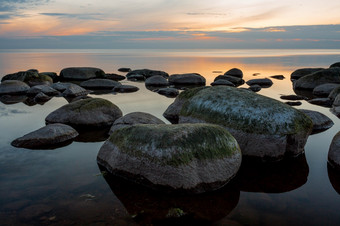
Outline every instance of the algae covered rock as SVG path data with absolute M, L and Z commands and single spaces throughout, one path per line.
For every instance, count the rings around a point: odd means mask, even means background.
M 111 126 L 115 120 L 122 116 L 121 110 L 115 105 L 109 101 L 104 99 L 98 98 L 90 98 L 76 101 L 65 105 L 54 111 L 47 116 L 45 120 L 47 124 L 56 123 L 61 123 L 77 127 L 102 127 Z
M 259 157 L 263 159 L 277 160 L 282 158 L 286 155 L 297 155 L 303 152 L 305 143 L 312 129 L 312 121 L 303 113 L 281 102 L 246 90 L 223 86 L 217 86 L 198 89 L 193 89 L 182 92 L 163 114 L 166 118 L 172 121 L 179 120 L 179 123 L 185 123 L 206 122 L 220 125 L 226 128 L 237 140 L 241 148 L 243 155 L 248 156 Z
M 218 189 L 229 181 L 237 172 L 241 163 L 241 153 L 238 145 L 235 139 L 226 130 L 219 126 L 210 124 L 181 124 L 175 125 L 160 124 L 156 125 L 136 125 L 123 128 L 114 131 L 110 137 L 101 148 L 98 154 L 97 159 L 98 163 L 114 174 L 147 186 L 162 189 L 182 191 L 198 193 Z

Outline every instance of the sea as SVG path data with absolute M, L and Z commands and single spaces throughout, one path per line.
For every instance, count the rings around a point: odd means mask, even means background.
M 333 170 L 327 163 L 328 150 L 333 137 L 340 129 L 340 119 L 333 115 L 328 108 L 310 104 L 306 101 L 294 108 L 318 111 L 329 117 L 334 123 L 333 127 L 321 133 L 310 135 L 305 146 L 305 153 L 295 158 L 289 158 L 279 162 L 269 163 L 256 163 L 244 161 L 237 176 L 225 186 L 219 190 L 198 195 L 172 194 L 157 192 L 109 174 L 97 165 L 96 157 L 106 138 L 99 135 L 97 131 L 83 135 L 67 146 L 49 150 L 34 150 L 12 147 L 11 142 L 15 139 L 44 126 L 46 115 L 69 102 L 64 97 L 55 97 L 43 104 L 35 104 L 24 99 L 0 101 L 0 225 L 278 225 L 340 225 L 340 173 Z M 291 73 L 297 69 L 318 67 L 327 68 L 332 64 L 340 61 L 340 49 L 94 49 L 0 49 L 0 78 L 7 74 L 33 69 L 43 72 L 55 72 L 59 74 L 64 67 L 94 67 L 101 68 L 107 73 L 125 74 L 117 70 L 121 68 L 162 70 L 170 74 L 189 73 L 198 73 L 205 77 L 207 87 L 219 75 L 233 68 L 242 69 L 245 81 L 256 78 L 269 78 L 274 75 L 283 75 L 286 79 L 280 80 L 271 78 L 274 84 L 270 87 L 262 89 L 258 94 L 270 97 L 279 101 L 281 95 L 295 94 L 290 77 Z M 176 99 L 163 96 L 146 88 L 144 83 L 124 80 L 120 83 L 137 86 L 139 91 L 132 93 L 96 93 L 88 96 L 104 98 L 118 106 L 124 114 L 132 112 L 147 112 L 169 123 L 163 116 L 163 112 Z M 248 87 L 245 83 L 242 87 Z

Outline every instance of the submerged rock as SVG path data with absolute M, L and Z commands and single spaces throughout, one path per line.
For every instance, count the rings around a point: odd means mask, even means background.
M 307 89 L 312 90 L 316 87 L 323 84 L 330 83 L 340 83 L 340 68 L 336 67 L 332 68 L 326 69 L 324 69 L 305 76 L 295 81 L 294 82 L 294 89 Z
M 54 111 L 47 116 L 45 120 L 47 124 L 57 123 L 61 123 L 66 124 L 77 127 L 100 127 L 111 126 L 115 120 L 122 116 L 121 110 L 115 105 L 109 101 L 104 99 L 98 98 L 90 98 L 76 101 L 65 105 Z
M 333 121 L 328 117 L 325 115 L 319 112 L 305 109 L 298 109 L 301 111 L 305 114 L 312 119 L 313 125 L 313 129 L 312 134 L 315 134 L 326 130 L 330 128 L 334 125 Z
M 324 69 L 325 68 L 301 68 L 303 69 L 298 69 L 294 71 L 291 75 L 291 80 L 294 81 L 292 80 L 297 80 L 305 76 L 313 73 Z
M 88 89 L 112 89 L 117 86 L 121 85 L 121 83 L 119 82 L 108 79 L 89 79 L 91 80 L 87 80 L 80 83 L 80 86 L 85 88 Z
M 27 92 L 30 88 L 27 84 L 21 81 L 17 80 L 5 80 L 0 83 L 0 95 L 7 95 L 5 94 L 12 95 L 17 95 L 26 94 Z
M 165 124 L 163 121 L 156 117 L 148 113 L 140 112 L 135 112 L 127 114 L 126 115 L 122 117 L 117 119 L 113 124 L 109 132 L 110 135 L 116 130 L 121 128 L 137 124 Z
M 86 80 L 94 78 L 103 78 L 105 77 L 105 73 L 102 69 L 91 67 L 71 67 L 69 68 L 64 68 L 60 73 L 60 80 Z
M 184 74 L 172 74 L 169 78 L 169 83 L 177 85 L 179 84 L 188 85 L 205 85 L 206 81 L 206 80 L 204 77 L 197 73 L 188 73 Z
M 338 132 L 334 137 L 331 143 L 328 154 L 328 161 L 330 165 L 338 170 L 340 170 L 340 132 Z
M 98 163 L 103 166 L 112 173 L 144 185 L 156 188 L 187 192 L 200 193 L 217 189 L 226 184 L 229 180 L 235 176 L 241 164 L 241 153 L 238 145 L 235 139 L 224 129 L 216 125 L 206 124 L 200 124 L 160 125 L 136 125 L 116 130 L 104 144 L 99 151 L 97 158 Z
M 239 78 L 243 78 L 243 73 L 240 69 L 236 68 L 233 68 L 224 73 L 225 76 L 230 76 Z
M 288 101 L 284 103 L 287 104 L 291 106 L 298 106 L 302 105 L 302 102 L 298 101 Z
M 180 123 L 186 123 L 205 122 L 217 124 L 226 128 L 237 140 L 241 148 L 243 155 L 275 160 L 281 159 L 285 155 L 298 155 L 304 151 L 304 146 L 312 129 L 312 121 L 301 112 L 279 101 L 241 89 L 231 87 L 217 86 L 216 87 L 198 88 L 182 92 L 163 114 L 166 118 L 172 121 L 179 120 Z
M 42 148 L 40 149 L 52 148 L 63 144 L 74 139 L 74 138 L 78 136 L 78 132 L 71 127 L 67 125 L 57 123 L 55 124 L 51 124 L 43 127 L 37 130 L 27 134 L 22 137 L 15 139 L 11 144 L 16 147 L 34 149 Z

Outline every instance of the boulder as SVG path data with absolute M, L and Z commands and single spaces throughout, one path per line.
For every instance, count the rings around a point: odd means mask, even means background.
M 116 130 L 121 128 L 137 124 L 165 124 L 163 121 L 156 117 L 148 113 L 140 112 L 135 112 L 127 114 L 126 115 L 122 117 L 117 119 L 113 124 L 109 132 L 110 135 Z
M 340 106 L 334 106 L 331 108 L 331 112 L 339 118 L 340 118 Z
M 41 76 L 48 76 L 53 80 L 53 84 L 54 83 L 59 81 L 59 75 L 58 77 L 57 73 L 53 72 L 42 72 L 38 74 Z
M 308 100 L 308 103 L 321 106 L 327 107 L 331 107 L 332 105 L 332 100 L 331 102 L 330 98 L 313 98 L 315 99 Z
M 136 92 L 140 89 L 138 87 L 130 85 L 120 85 L 115 87 L 114 86 L 113 92 L 123 93 L 127 93 Z
M 37 130 L 27 134 L 22 137 L 15 139 L 11 144 L 16 147 L 32 149 L 43 149 L 50 148 L 61 145 L 69 141 L 71 141 L 78 136 L 78 132 L 71 127 L 67 125 L 57 123 L 55 124 L 51 124 L 43 127 Z
M 328 97 L 331 101 L 334 101 L 336 97 L 340 94 L 340 86 L 335 88 L 330 92 L 330 93 Z
M 317 86 L 313 89 L 313 95 L 323 97 L 328 97 L 329 95 L 332 91 L 333 90 L 338 87 L 340 87 L 340 84 L 331 83 L 328 83 L 324 84 Z
M 340 106 L 340 94 L 338 94 L 334 100 L 333 102 L 333 106 L 336 107 Z
M 20 72 L 9 74 L 3 77 L 1 81 L 10 80 L 18 80 L 26 83 L 30 86 L 41 85 L 46 84 L 44 85 L 49 85 L 53 83 L 53 82 L 52 78 L 47 75 L 43 74 L 38 74 L 37 72 L 33 71 L 20 71 Z
M 120 81 L 125 79 L 125 76 L 120 75 L 112 73 L 106 73 L 105 76 L 106 79 L 108 79 L 116 81 Z
M 336 67 L 332 68 L 326 69 L 324 69 L 305 76 L 295 81 L 294 82 L 294 89 L 305 89 L 312 90 L 316 87 L 323 84 L 330 83 L 340 83 L 340 68 Z
M 219 126 L 208 124 L 183 124 L 177 125 L 160 124 L 156 125 L 136 125 L 123 128 L 114 131 L 110 137 L 101 148 L 97 157 L 97 162 L 113 174 L 117 175 L 138 183 L 158 189 L 194 193 L 200 193 L 218 189 L 230 181 L 236 174 L 241 164 L 241 153 L 238 145 L 236 141 L 226 130 Z
M 220 75 L 218 76 L 214 79 L 214 83 L 215 82 L 219 80 L 226 80 L 233 83 L 236 87 L 237 86 L 244 84 L 244 80 L 241 78 L 236 77 L 228 75 L 229 76 L 224 75 Z
M 145 85 L 148 86 L 158 87 L 163 86 L 168 86 L 169 84 L 168 80 L 162 76 L 158 75 L 157 75 L 150 77 L 145 80 Z
M 91 67 L 68 67 L 70 68 L 65 68 L 61 70 L 60 75 L 60 80 L 83 80 L 87 80 L 95 78 L 103 78 L 105 77 L 105 73 L 102 69 Z
M 48 96 L 42 92 L 38 93 L 34 98 L 34 102 L 42 104 L 50 100 L 52 97 Z
M 121 72 L 129 72 L 132 70 L 129 68 L 119 68 L 118 71 Z
M 225 76 L 230 76 L 239 78 L 243 78 L 243 73 L 240 69 L 236 68 L 233 68 L 224 73 Z
M 292 80 L 297 80 L 305 76 L 313 73 L 324 69 L 325 68 L 301 68 L 303 69 L 298 69 L 294 71 L 291 75 L 291 80 L 294 81 Z
M 108 79 L 89 79 L 91 80 L 87 80 L 80 83 L 80 86 L 87 89 L 112 89 L 117 86 L 122 85 L 119 82 Z
M 337 63 L 333 63 L 331 66 L 330 64 L 330 68 L 336 67 L 340 67 L 340 62 L 335 62 Z
M 260 85 L 256 84 L 255 85 L 251 85 L 248 89 L 254 92 L 259 92 L 262 88 Z
M 197 73 L 187 73 L 183 74 L 172 74 L 169 78 L 169 83 L 177 85 L 205 85 L 206 81 L 206 80 L 204 77 Z
M 60 92 L 47 85 L 37 85 L 32 87 L 27 91 L 27 95 L 32 96 L 34 96 L 38 94 L 39 93 L 43 93 L 48 96 L 55 96 L 60 94 Z
M 338 170 L 340 170 L 340 130 L 333 138 L 329 149 L 328 156 L 328 161 L 330 165 Z
M 226 128 L 237 140 L 241 148 L 243 155 L 248 156 L 258 157 L 264 160 L 277 160 L 281 159 L 286 155 L 297 155 L 302 153 L 308 137 L 312 130 L 312 121 L 301 112 L 281 102 L 246 90 L 223 86 L 214 86 L 216 87 L 198 88 L 182 92 L 163 114 L 163 116 L 173 122 L 179 119 L 179 123 L 187 123 L 204 122 L 217 124 Z
M 235 86 L 234 83 L 233 83 L 229 81 L 224 79 L 221 79 L 217 80 L 211 83 L 210 85 L 213 86 L 221 85 L 226 86 L 230 86 L 234 87 Z
M 5 80 L 0 83 L 0 95 L 7 95 L 5 94 L 12 95 L 17 95 L 26 94 L 27 92 L 30 88 L 27 84 L 21 81 L 17 80 Z
M 66 88 L 62 93 L 63 96 L 66 97 L 70 97 L 72 98 L 80 96 L 85 96 L 91 92 L 75 84 L 71 83 L 64 83 L 62 84 L 58 84 L 61 86 L 57 88 L 61 88 L 63 85 Z M 54 87 L 53 85 L 52 87 Z
M 305 109 L 298 109 L 301 111 L 309 117 L 310 117 L 313 123 L 313 127 L 312 134 L 314 134 L 319 133 L 326 130 L 330 128 L 334 125 L 333 121 L 331 119 L 325 115 L 319 112 Z
M 258 85 L 264 88 L 264 87 L 268 87 L 272 86 L 273 82 L 269 79 L 268 78 L 265 78 L 261 79 L 252 79 L 247 81 L 246 84 L 250 86 L 254 85 Z
M 179 95 L 179 93 L 178 89 L 174 88 L 161 88 L 156 91 L 156 92 L 161 95 L 163 95 L 167 97 L 175 97 Z
M 98 98 L 90 98 L 76 101 L 65 105 L 59 108 L 48 115 L 45 119 L 47 124 L 57 123 L 61 123 L 77 127 L 102 127 L 111 126 L 115 120 L 122 116 L 122 111 L 115 105 L 109 101 L 104 99 Z
M 132 80 L 144 80 L 148 78 L 157 75 L 165 77 L 163 78 L 167 78 L 169 77 L 168 73 L 167 73 L 163 71 L 154 70 L 146 69 L 137 69 L 139 70 L 134 70 L 130 72 L 126 75 L 127 79 Z

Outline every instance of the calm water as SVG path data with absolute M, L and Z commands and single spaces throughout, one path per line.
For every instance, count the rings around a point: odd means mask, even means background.
M 23 103 L 8 104 L 0 103 L 0 225 L 71 225 L 116 225 L 147 224 L 172 225 L 176 224 L 257 225 L 340 225 L 340 176 L 327 167 L 327 156 L 330 143 L 333 137 L 340 129 L 339 119 L 329 112 L 330 109 L 304 103 L 297 108 L 311 109 L 324 113 L 334 121 L 334 126 L 325 132 L 310 136 L 305 147 L 305 155 L 286 161 L 274 164 L 251 164 L 245 161 L 237 177 L 229 184 L 219 191 L 197 196 L 175 196 L 156 193 L 113 177 L 109 175 L 103 176 L 96 162 L 96 156 L 103 142 L 95 133 L 81 137 L 68 146 L 53 150 L 32 150 L 15 148 L 10 145 L 11 141 L 43 126 L 45 117 L 54 110 L 68 102 L 63 98 L 54 98 L 43 105 L 29 106 Z M 144 68 L 163 70 L 171 74 L 175 73 L 198 72 L 206 78 L 208 86 L 218 74 L 213 71 L 226 71 L 234 67 L 241 68 L 245 75 L 245 79 L 268 77 L 272 75 L 283 75 L 287 78 L 283 80 L 273 80 L 274 85 L 267 89 L 262 89 L 259 93 L 279 100 L 280 94 L 294 94 L 289 77 L 294 70 L 305 67 L 327 67 L 332 63 L 340 61 L 340 50 L 172 50 L 4 50 L 0 50 L 0 77 L 13 72 L 35 68 L 41 71 L 53 71 L 59 73 L 62 68 L 73 66 L 90 66 L 102 68 L 106 73 L 117 73 L 119 67 Z M 154 93 L 146 89 L 143 83 L 129 82 L 125 80 L 121 83 L 137 85 L 140 89 L 137 93 L 99 95 L 118 105 L 124 114 L 136 111 L 148 112 L 169 123 L 162 115 L 165 110 L 174 100 Z M 186 214 L 180 219 L 166 218 L 179 209 Z M 253 73 L 260 73 L 255 78 Z

